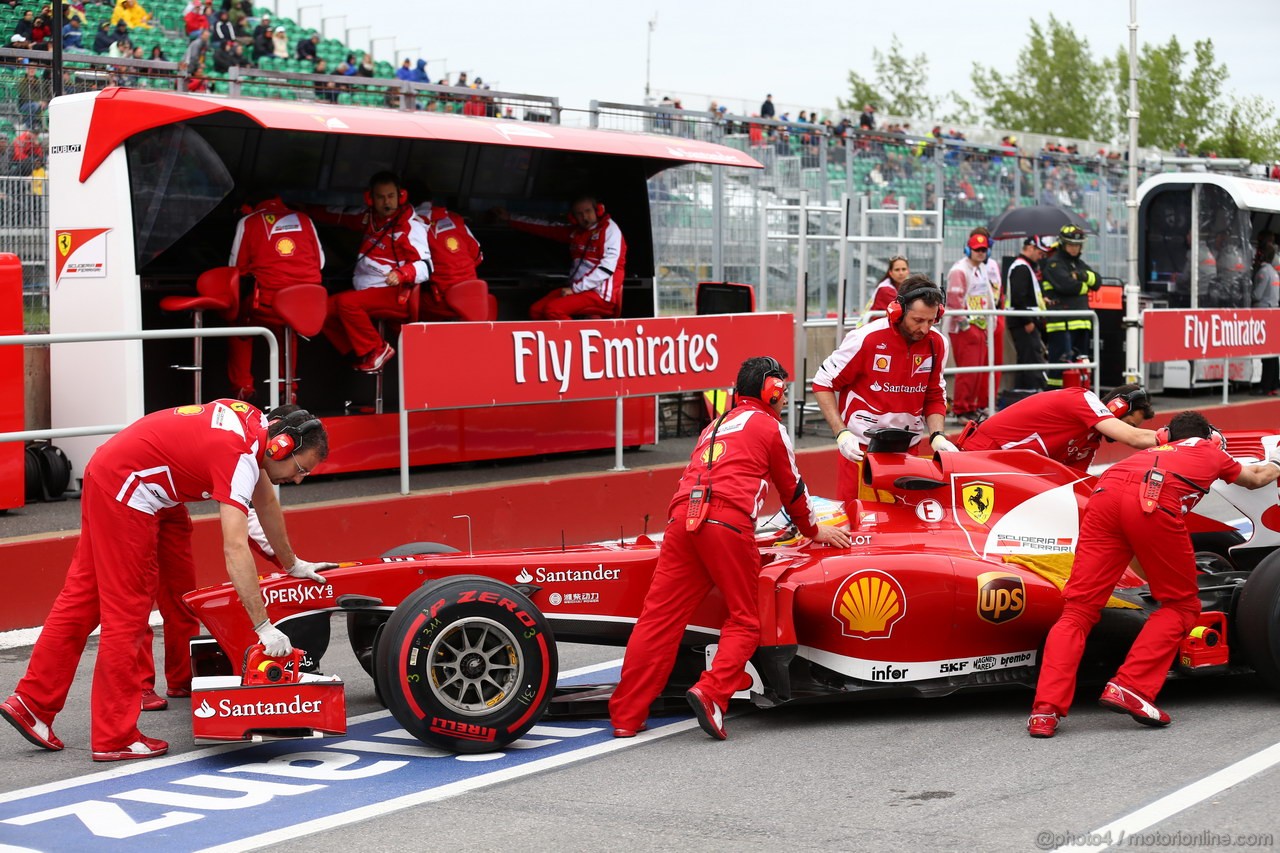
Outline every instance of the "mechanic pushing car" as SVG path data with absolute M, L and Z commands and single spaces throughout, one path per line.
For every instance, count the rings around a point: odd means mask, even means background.
M 1091 391 L 1078 387 L 1042 392 L 1018 401 L 980 423 L 969 421 L 955 442 L 962 450 L 971 451 L 1006 449 L 1029 449 L 1074 469 L 1086 471 L 1103 439 L 1120 442 L 1138 450 L 1156 447 L 1156 432 L 1140 427 L 1144 421 L 1155 415 L 1147 390 L 1138 384 L 1124 384 L 1113 389 L 1101 398 Z
M 946 385 L 941 371 L 947 360 L 947 339 L 934 328 L 943 316 L 945 297 L 937 285 L 924 275 L 912 275 L 902 283 L 897 299 L 888 305 L 887 315 L 850 332 L 820 367 L 813 381 L 814 398 L 834 435 L 842 458 L 838 462 L 836 498 L 843 501 L 861 497 L 875 501 L 875 493 L 859 494 L 861 468 L 870 429 L 890 426 L 915 432 L 913 447 L 928 429 L 931 446 L 936 452 L 957 449 L 943 434 L 946 404 Z
M 745 665 L 758 645 L 760 628 L 755 590 L 761 561 L 754 537 L 755 519 L 772 480 L 789 515 L 803 534 L 822 544 L 846 548 L 851 542 L 846 530 L 818 525 L 808 492 L 800 476 L 789 437 L 780 418 L 787 394 L 787 371 L 772 357 L 754 357 L 742 362 L 736 381 L 737 404 L 713 422 L 700 436 L 669 507 L 669 517 L 653 579 L 626 649 L 619 683 L 608 704 L 615 737 L 632 737 L 644 730 L 649 708 L 669 679 L 687 621 L 714 585 L 721 592 L 728 614 L 720 632 L 719 645 L 711 666 L 685 694 L 702 728 L 715 739 L 726 739 L 722 713 L 745 675 Z
M 1120 577 L 1136 554 L 1158 608 L 1148 617 L 1119 670 L 1106 685 L 1098 703 L 1103 707 L 1126 714 L 1146 726 L 1169 726 L 1171 718 L 1154 705 L 1176 651 L 1201 612 L 1194 549 L 1184 518 L 1218 478 L 1254 490 L 1280 479 L 1280 449 L 1264 462 L 1243 466 L 1224 451 L 1222 437 L 1199 412 L 1189 411 L 1176 414 L 1168 427 L 1157 431 L 1158 444 L 1112 466 L 1100 477 L 1084 512 L 1072 573 L 1063 590 L 1064 611 L 1047 636 L 1033 708 L 1026 726 L 1031 737 L 1052 738 L 1062 717 L 1066 717 L 1075 691 L 1077 672 L 1088 635 Z
M 203 405 L 188 405 L 153 413 L 140 419 L 102 445 L 86 466 L 82 492 L 82 532 L 62 589 L 36 643 L 27 670 L 12 696 L 0 704 L 0 712 L 28 741 L 51 751 L 65 747 L 52 730 L 53 719 L 64 705 L 89 633 L 98 625 L 102 628 L 94 674 L 91 709 L 91 750 L 95 762 L 147 758 L 166 754 L 168 743 L 142 734 L 136 726 L 140 712 L 138 659 L 153 598 L 174 599 L 195 587 L 189 540 L 161 535 L 161 514 L 187 503 L 210 499 L 218 502 L 227 572 L 267 654 L 279 657 L 292 651 L 289 639 L 268 620 L 248 542 L 247 511 L 255 507 L 267 538 L 290 575 L 323 583 L 319 571 L 337 564 L 304 562 L 293 551 L 272 485 L 302 481 L 329 453 L 324 425 L 304 410 L 269 424 L 253 405 L 223 398 Z M 196 633 L 197 623 L 191 619 L 188 634 Z

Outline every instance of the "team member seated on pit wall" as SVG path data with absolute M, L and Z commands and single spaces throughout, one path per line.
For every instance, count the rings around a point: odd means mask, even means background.
M 1100 399 L 1092 391 L 1075 387 L 1043 392 L 1019 401 L 978 424 L 969 422 L 955 442 L 964 451 L 1007 449 L 1024 449 L 1031 450 L 1072 468 L 1086 472 L 1102 440 L 1117 441 L 1139 450 L 1154 447 L 1157 443 L 1155 431 L 1140 428 L 1143 422 L 1155 415 L 1147 390 L 1136 383 L 1117 386 Z
M 910 275 L 907 257 L 900 255 L 895 255 L 889 258 L 887 271 L 883 279 L 879 283 L 866 309 L 868 311 L 884 311 L 896 298 L 902 284 Z
M 353 271 L 353 290 L 341 292 L 330 297 L 324 333 L 340 352 L 358 354 L 354 369 L 364 372 L 378 372 L 394 354 L 394 349 L 379 335 L 370 314 L 397 315 L 407 319 L 410 288 L 428 280 L 432 272 L 432 262 L 426 226 L 414 211 L 397 176 L 385 171 L 372 175 L 365 197 L 366 208 L 359 213 L 307 208 L 318 222 L 360 231 L 363 235 Z
M 194 627 L 186 607 L 180 605 L 180 596 L 196 586 L 193 576 L 189 589 L 180 589 L 180 575 L 174 574 L 166 595 L 160 596 L 158 602 L 164 625 L 166 698 L 179 698 L 190 696 L 192 675 L 188 642 Z M 192 526 L 184 504 L 158 512 L 160 553 L 179 553 L 185 556 L 177 562 L 175 573 L 190 562 L 190 541 Z M 168 709 L 168 699 L 158 695 L 155 689 L 156 675 L 153 647 L 154 634 L 149 624 L 140 649 L 139 662 L 142 692 L 141 711 L 159 711 Z M 267 538 L 256 509 L 250 505 L 247 515 L 248 544 L 252 550 L 282 571 L 286 571 Z M 311 419 L 310 414 L 294 403 L 277 407 L 266 415 L 269 433 L 275 423 L 291 415 L 295 426 Z M 313 571 L 294 574 L 323 583 L 323 578 Z
M 1168 726 L 1172 719 L 1154 704 L 1179 645 L 1201 612 L 1195 555 L 1184 518 L 1218 478 L 1254 490 L 1268 485 L 1280 478 L 1280 454 L 1274 453 L 1265 462 L 1244 466 L 1223 451 L 1221 438 L 1201 413 L 1192 411 L 1176 414 L 1158 444 L 1111 466 L 1099 479 L 1083 515 L 1073 570 L 1063 591 L 1064 611 L 1047 636 L 1035 699 L 1027 727 L 1031 737 L 1053 737 L 1060 720 L 1068 714 L 1087 637 L 1121 575 L 1136 555 L 1159 608 L 1147 618 L 1124 662 L 1101 694 L 1099 704 L 1147 726 Z
M 447 301 L 446 294 L 451 287 L 465 281 L 478 279 L 477 266 L 484 260 L 480 245 L 461 215 L 449 210 L 443 205 L 427 200 L 416 207 L 415 212 L 426 225 L 429 248 L 433 267 L 428 290 L 421 295 L 419 317 L 424 320 L 460 320 L 460 315 Z
M 1002 308 L 1043 312 L 1046 308 L 1041 283 L 1040 263 L 1056 248 L 1056 236 L 1035 235 L 1025 239 L 1020 255 L 1010 264 Z M 1046 353 L 1041 331 L 1043 322 L 1040 318 L 1032 316 L 1008 318 L 1018 364 L 1045 364 Z M 1039 391 L 1044 389 L 1045 376 L 1043 372 L 1017 371 L 1014 375 L 1014 388 Z
M 744 360 L 736 380 L 737 404 L 708 427 L 699 438 L 671 502 L 668 521 L 653 579 L 626 649 L 620 681 L 608 704 L 615 737 L 629 738 L 644 730 L 649 708 L 668 681 L 687 622 L 714 586 L 722 595 L 728 615 L 720 631 L 719 644 L 712 666 L 685 695 L 705 732 L 722 741 L 726 736 L 722 716 L 732 694 L 739 688 L 747 662 L 758 646 L 760 630 L 757 597 L 760 557 L 754 538 L 755 518 L 772 480 L 787 512 L 802 533 L 820 543 L 845 548 L 851 543 L 847 532 L 837 527 L 819 526 L 809 496 L 798 470 L 790 440 L 780 417 L 787 393 L 786 372 L 771 356 Z
M 889 304 L 888 314 L 848 333 L 836 350 L 822 363 L 813 382 L 814 397 L 835 438 L 842 458 L 838 461 L 837 498 L 843 502 L 854 498 L 877 499 L 873 493 L 860 494 L 861 467 L 870 428 L 892 427 L 914 431 L 913 446 L 927 433 L 934 451 L 957 449 L 943 434 L 946 392 L 942 370 L 947 358 L 947 340 L 935 327 L 944 314 L 944 293 L 923 274 L 907 277 L 896 300 Z
M 1059 230 L 1057 250 L 1041 263 L 1042 286 L 1047 312 L 1045 326 L 1048 361 L 1051 365 L 1069 362 L 1080 356 L 1092 357 L 1092 320 L 1088 317 L 1074 317 L 1054 319 L 1054 311 L 1075 311 L 1088 310 L 1088 293 L 1100 287 L 1101 277 L 1081 259 L 1086 233 L 1077 226 L 1065 225 Z M 1052 388 L 1063 388 L 1062 369 L 1048 371 L 1047 385 Z
M 267 654 L 281 656 L 292 650 L 288 638 L 268 620 L 247 538 L 247 511 L 255 506 L 267 538 L 291 575 L 322 581 L 319 571 L 337 564 L 301 561 L 293 551 L 272 485 L 300 481 L 328 455 L 327 435 L 321 422 L 303 411 L 269 426 L 261 411 L 246 403 L 230 399 L 163 410 L 143 417 L 103 444 L 86 466 L 82 492 L 82 532 L 63 587 L 35 645 L 28 668 L 13 694 L 0 705 L 0 714 L 33 744 L 52 751 L 64 748 L 51 724 L 63 707 L 88 636 L 99 624 L 102 628 L 94 674 L 91 709 L 91 746 L 93 761 L 147 758 L 167 753 L 167 742 L 143 735 L 136 726 L 140 712 L 138 659 L 153 599 L 181 608 L 179 596 L 195 587 L 189 537 L 162 537 L 162 513 L 185 504 L 212 498 L 219 506 L 226 570 Z M 197 633 L 196 621 L 188 617 L 184 638 Z
M 988 363 L 987 349 L 988 331 L 992 318 L 985 315 L 965 316 L 963 310 L 990 310 L 996 307 L 1000 285 L 998 265 L 990 262 L 991 241 L 985 233 L 974 233 L 967 240 L 963 257 L 952 266 L 947 277 L 947 308 L 952 313 L 947 322 L 956 365 L 960 367 L 982 366 Z M 978 417 L 989 408 L 987 376 L 979 373 L 962 373 L 954 377 L 953 411 L 960 417 Z
M 241 313 L 236 325 L 267 325 L 279 336 L 284 323 L 274 309 L 275 294 L 290 286 L 304 284 L 321 285 L 325 257 L 313 222 L 307 214 L 290 210 L 278 196 L 263 192 L 251 194 L 243 211 L 247 214 L 237 224 L 228 264 L 237 268 L 242 277 L 252 276 L 255 283 L 252 299 L 242 301 Z M 228 342 L 228 376 L 240 399 L 247 400 L 255 396 L 256 388 L 252 371 L 253 337 L 233 337 Z
M 594 196 L 584 195 L 575 199 L 570 207 L 569 225 L 510 216 L 506 209 L 495 209 L 498 217 L 516 229 L 569 244 L 571 256 L 568 284 L 552 291 L 531 306 L 530 315 L 533 320 L 563 320 L 586 317 L 618 317 L 621 313 L 623 281 L 625 277 L 626 242 L 620 229 Z

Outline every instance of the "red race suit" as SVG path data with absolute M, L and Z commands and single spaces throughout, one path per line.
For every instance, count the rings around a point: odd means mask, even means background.
M 836 350 L 822 363 L 813 381 L 812 390 L 835 392 L 841 418 L 864 448 L 868 444 L 867 430 L 880 427 L 893 427 L 914 431 L 913 447 L 924 433 L 926 415 L 945 413 L 946 391 L 942 368 L 947 358 L 946 338 L 934 328 L 922 341 L 910 343 L 887 318 L 880 318 L 848 333 Z M 837 498 L 843 502 L 857 497 L 860 466 L 840 456 L 838 462 Z
M 353 272 L 353 290 L 341 292 L 330 297 L 324 333 L 340 352 L 366 355 L 380 349 L 385 343 L 375 328 L 371 314 L 407 318 L 407 287 L 427 281 L 433 271 L 426 225 L 408 204 L 402 204 L 393 215 L 383 220 L 377 219 L 369 208 L 357 214 L 328 210 L 313 212 L 317 221 L 362 232 L 363 236 Z M 393 269 L 398 272 L 400 286 L 387 286 L 386 277 Z
M 986 419 L 974 431 L 963 434 L 957 444 L 962 450 L 971 451 L 1001 449 L 1028 449 L 1081 471 L 1087 470 L 1103 437 L 1095 428 L 1097 424 L 1115 417 L 1095 393 L 1078 387 L 1038 393 L 1019 401 Z
M 687 622 L 713 587 L 721 592 L 728 615 L 720 630 L 719 645 L 711 669 L 703 673 L 696 686 L 722 710 L 743 680 L 746 664 L 758 645 L 760 631 L 756 587 L 761 561 L 754 539 L 755 518 L 773 482 L 789 515 L 806 536 L 816 535 L 816 516 L 799 472 L 785 427 L 773 410 L 754 398 L 746 398 L 701 434 L 669 507 L 669 517 L 651 586 L 626 649 L 620 681 L 609 702 L 613 726 L 637 731 L 669 678 Z M 685 527 L 691 491 L 697 485 L 711 488 L 707 518 L 693 533 Z
M 196 585 L 184 504 L 211 499 L 247 513 L 260 471 L 266 424 L 262 412 L 246 403 L 221 399 L 211 403 L 167 409 L 143 417 L 102 445 L 86 466 L 82 492 L 82 531 L 63 586 L 37 640 L 26 672 L 15 691 L 40 720 L 50 724 L 63 707 L 89 634 L 101 625 L 91 700 L 91 749 L 96 752 L 118 751 L 141 739 L 137 724 L 140 708 L 139 648 L 148 635 L 148 617 L 155 598 L 165 616 L 166 669 L 170 687 L 190 687 L 188 638 L 198 633 L 198 624 L 179 599 Z M 185 677 L 174 670 L 184 661 Z
M 279 333 L 284 324 L 273 308 L 275 296 L 281 289 L 298 284 L 321 285 L 325 257 L 313 221 L 306 214 L 290 210 L 280 198 L 276 197 L 262 201 L 253 211 L 238 222 L 230 254 L 229 266 L 236 266 L 242 276 L 254 276 L 255 287 L 252 299 L 242 304 L 238 325 L 266 325 Z M 228 376 L 234 388 L 253 389 L 254 381 L 251 368 L 253 339 L 249 337 L 234 337 L 228 343 Z
M 533 320 L 567 320 L 581 313 L 588 313 L 592 316 L 620 316 L 623 285 L 625 275 L 626 243 L 621 231 L 608 214 L 602 214 L 592 228 L 513 217 L 508 221 L 513 228 L 569 244 L 572 259 L 568 278 L 569 295 L 562 295 L 558 288 L 531 305 L 530 314 Z
M 460 316 L 444 299 L 444 295 L 453 285 L 478 278 L 477 267 L 484 259 L 480 244 L 465 222 L 462 216 L 439 205 L 424 203 L 415 210 L 426 225 L 433 268 L 430 281 L 430 292 L 422 294 L 420 312 L 424 319 L 456 319 Z
M 1063 591 L 1064 610 L 1048 634 L 1033 708 L 1044 706 L 1065 717 L 1075 692 L 1077 672 L 1087 637 L 1124 570 L 1136 555 L 1159 607 L 1150 614 L 1113 681 L 1153 703 L 1163 685 L 1177 648 L 1200 612 L 1194 550 L 1184 519 L 1217 478 L 1233 483 L 1241 474 L 1241 465 L 1208 439 L 1193 438 L 1144 450 L 1110 467 L 1100 478 L 1084 514 L 1072 573 Z M 1159 494 L 1149 512 L 1142 506 L 1147 477 L 1154 467 L 1165 474 Z

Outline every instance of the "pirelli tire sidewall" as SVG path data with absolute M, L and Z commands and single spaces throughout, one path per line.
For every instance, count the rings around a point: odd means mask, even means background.
M 1240 594 L 1232 621 L 1236 637 L 1244 649 L 1246 660 L 1269 687 L 1280 692 L 1280 551 L 1274 551 L 1260 562 L 1248 577 Z
M 496 750 L 519 738 L 537 723 L 552 698 L 558 672 L 558 656 L 553 634 L 545 618 L 527 598 L 505 583 L 478 576 L 462 576 L 426 585 L 409 596 L 395 609 L 378 638 L 375 671 L 378 692 L 395 719 L 409 732 L 428 745 L 460 753 L 478 753 Z

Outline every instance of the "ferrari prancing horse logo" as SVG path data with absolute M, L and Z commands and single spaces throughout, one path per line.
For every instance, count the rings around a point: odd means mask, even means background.
M 61 255 L 65 257 L 70 251 L 72 243 L 72 239 L 71 234 L 64 232 L 58 234 L 57 241 L 59 251 Z
M 961 500 L 966 513 L 976 524 L 985 524 L 992 514 L 994 502 L 994 488 L 991 483 L 981 482 L 973 482 L 963 487 L 961 491 Z

